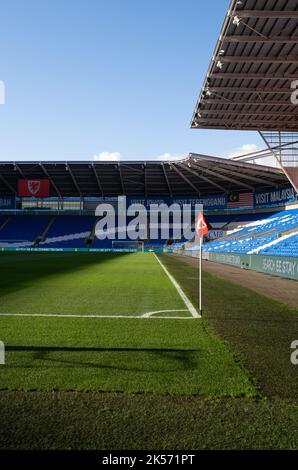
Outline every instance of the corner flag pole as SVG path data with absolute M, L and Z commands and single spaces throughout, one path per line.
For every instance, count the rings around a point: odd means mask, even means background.
M 202 317 L 202 236 L 200 236 L 199 251 L 200 251 L 199 260 L 199 312 Z
M 196 223 L 196 234 L 198 235 L 199 239 L 199 310 L 201 317 L 202 315 L 202 264 L 203 242 L 204 234 L 205 236 L 208 232 L 210 227 L 208 223 L 206 221 L 204 217 L 203 210 L 201 210 L 198 215 L 198 217 Z

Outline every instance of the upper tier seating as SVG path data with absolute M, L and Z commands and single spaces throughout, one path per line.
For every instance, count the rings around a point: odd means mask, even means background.
M 243 228 L 234 232 L 223 239 L 204 244 L 204 251 L 235 253 L 258 254 L 274 254 L 284 256 L 298 256 L 298 247 L 296 233 L 298 234 L 298 209 L 288 210 L 277 213 L 268 218 L 250 223 Z

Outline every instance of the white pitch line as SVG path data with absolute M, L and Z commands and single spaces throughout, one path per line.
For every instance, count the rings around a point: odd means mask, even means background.
M 188 312 L 188 310 L 182 310 L 176 309 L 178 310 L 164 310 L 153 312 L 146 312 L 145 314 L 137 315 L 118 315 L 120 314 L 111 315 L 103 314 L 105 315 L 96 314 L 92 315 L 88 314 L 84 315 L 80 314 L 22 314 L 4 313 L 0 313 L 0 318 L 1 316 L 10 317 L 37 317 L 42 318 L 40 317 L 65 318 L 95 318 L 93 319 L 108 318 L 143 319 L 152 319 L 156 318 L 163 319 L 192 319 L 195 317 L 163 316 L 152 316 L 156 314 L 179 312 Z
M 201 316 L 194 306 L 190 300 L 183 291 L 179 284 L 169 272 L 157 256 L 156 253 L 153 253 L 156 259 L 174 286 L 187 307 L 193 318 L 201 318 Z
M 148 312 L 142 315 L 142 318 L 149 318 L 154 315 L 164 313 L 182 312 L 187 312 L 190 310 L 186 309 L 176 309 L 174 310 L 162 310 L 158 311 Z

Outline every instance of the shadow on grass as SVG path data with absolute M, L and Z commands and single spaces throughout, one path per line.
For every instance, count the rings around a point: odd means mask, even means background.
M 159 348 L 149 348 L 93 347 L 77 347 L 55 346 L 51 347 L 47 346 L 10 346 L 6 347 L 6 352 L 30 352 L 34 353 L 34 360 L 39 361 L 46 361 L 56 363 L 68 364 L 72 367 L 84 367 L 100 369 L 109 369 L 125 371 L 144 372 L 172 372 L 184 370 L 193 370 L 197 368 L 197 354 L 201 350 L 196 348 L 184 349 L 167 348 L 163 349 Z M 101 353 L 93 358 L 95 362 L 84 361 L 82 355 L 76 359 L 71 354 L 71 359 L 67 359 L 64 355 L 60 357 L 53 357 L 50 353 L 76 353 L 80 354 L 91 353 Z M 19 365 L 10 367 L 16 368 L 39 368 L 45 366 L 31 362 L 29 366 Z M 114 364 L 104 364 L 105 361 L 114 362 Z M 174 367 L 169 365 L 169 361 L 177 365 Z M 105 353 L 120 353 L 106 356 Z M 159 366 L 156 368 L 156 359 L 159 360 Z M 130 358 L 128 353 L 133 353 Z M 144 366 L 140 367 L 143 361 Z M 117 359 L 119 361 L 116 365 Z M 143 356 L 138 358 L 139 355 Z

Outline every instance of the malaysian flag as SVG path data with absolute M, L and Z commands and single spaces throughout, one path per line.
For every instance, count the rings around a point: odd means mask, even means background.
M 227 208 L 230 209 L 247 207 L 251 207 L 250 208 L 254 206 L 254 197 L 252 192 L 249 192 L 245 193 L 231 193 L 228 197 L 228 201 Z

